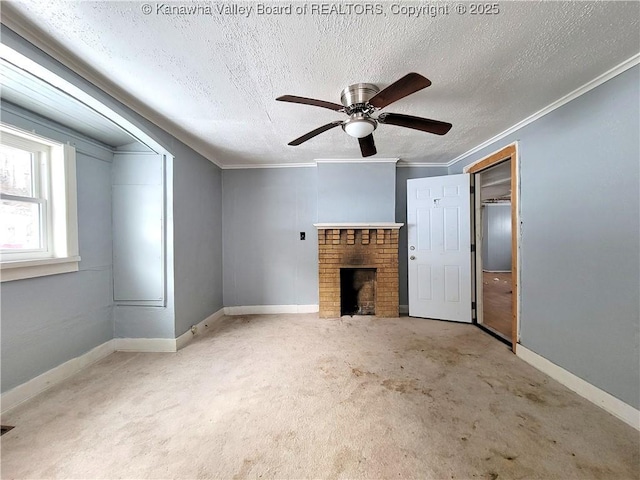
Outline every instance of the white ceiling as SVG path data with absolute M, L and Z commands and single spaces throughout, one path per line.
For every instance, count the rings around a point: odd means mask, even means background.
M 143 2 L 104 1 L 30 0 L 10 3 L 38 35 L 69 52 L 114 91 L 122 95 L 136 109 L 220 165 L 281 164 L 310 163 L 316 158 L 359 158 L 358 142 L 337 128 L 296 147 L 286 146 L 289 141 L 344 114 L 309 106 L 275 102 L 275 98 L 284 94 L 305 96 L 339 103 L 340 90 L 355 82 L 372 82 L 383 88 L 409 72 L 417 72 L 431 79 L 432 86 L 386 107 L 385 111 L 409 114 L 450 122 L 454 128 L 444 137 L 383 124 L 374 133 L 379 157 L 398 157 L 405 162 L 443 164 L 506 129 L 638 53 L 640 2 L 574 2 L 500 1 L 498 15 L 458 15 L 452 8 L 448 15 L 417 18 L 393 14 L 390 2 L 378 3 L 383 14 L 312 14 L 256 15 L 257 2 L 226 4 L 254 7 L 249 17 L 217 13 L 218 2 L 167 2 L 163 5 L 212 6 L 212 15 L 165 15 L 156 10 L 163 2 L 150 2 L 152 14 L 143 14 Z M 396 2 L 392 5 L 413 6 L 430 3 Z M 290 5 L 282 1 L 271 5 Z

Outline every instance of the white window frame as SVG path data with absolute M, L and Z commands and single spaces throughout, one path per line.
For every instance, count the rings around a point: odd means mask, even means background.
M 36 157 L 35 170 L 41 184 L 35 186 L 39 198 L 33 202 L 42 206 L 41 224 L 42 248 L 33 250 L 14 252 L 5 250 L 0 253 L 0 278 L 2 282 L 78 271 L 80 258 L 78 244 L 76 167 L 75 148 L 5 124 L 0 123 L 0 142 L 9 146 L 22 149 L 34 153 Z M 2 194 L 3 198 L 11 200 L 12 195 Z M 15 198 L 24 201 L 22 197 Z
M 40 247 L 34 249 L 15 251 L 9 249 L 1 250 L 2 260 L 27 260 L 48 257 L 52 242 L 50 233 L 52 221 L 50 203 L 50 181 L 49 166 L 52 153 L 51 146 L 25 138 L 13 135 L 7 132 L 2 132 L 0 143 L 13 148 L 30 153 L 32 157 L 32 196 L 7 194 L 0 192 L 0 199 L 35 204 L 39 206 L 40 212 Z

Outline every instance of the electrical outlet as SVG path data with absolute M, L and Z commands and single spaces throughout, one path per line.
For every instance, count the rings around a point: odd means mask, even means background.
M 300 232 L 300 240 L 305 240 L 306 238 L 306 233 L 304 232 Z

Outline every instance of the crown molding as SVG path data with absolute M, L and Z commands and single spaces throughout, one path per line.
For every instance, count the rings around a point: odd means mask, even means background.
M 346 159 L 341 159 L 337 158 L 335 159 L 316 159 L 315 162 L 317 164 L 332 163 L 355 163 L 359 164 L 368 163 L 397 163 L 399 160 L 399 158 L 381 158 L 359 159 L 352 159 L 354 158 Z
M 312 162 L 314 163 L 294 163 L 272 164 L 239 164 L 235 165 L 227 164 L 221 167 L 223 170 L 244 169 L 266 169 L 289 168 L 315 168 L 318 164 L 341 163 L 351 163 L 355 164 L 372 163 L 396 163 L 400 160 L 397 158 L 376 158 L 374 159 L 317 159 Z
M 410 162 L 400 161 L 397 165 L 398 168 L 422 167 L 435 168 L 447 168 L 449 164 L 445 163 L 422 162 Z
M 221 167 L 223 170 L 244 169 L 270 169 L 293 168 L 315 168 L 317 164 L 313 163 L 284 163 L 282 164 L 235 164 L 237 165 L 230 164 L 226 164 Z
M 576 89 L 535 113 L 493 137 L 451 160 L 443 166 L 450 167 L 462 160 L 473 154 L 519 130 L 569 102 L 581 96 L 627 70 L 634 67 L 640 63 L 640 52 L 630 58 Z

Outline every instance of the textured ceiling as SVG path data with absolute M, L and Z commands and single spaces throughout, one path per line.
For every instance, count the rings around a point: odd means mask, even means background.
M 226 3 L 231 6 L 253 7 L 249 15 L 219 13 L 220 2 L 150 2 L 151 14 L 144 14 L 144 2 L 32 0 L 10 4 L 36 30 L 67 51 L 130 98 L 137 109 L 220 165 L 311 163 L 316 158 L 359 158 L 358 143 L 337 127 L 295 148 L 285 144 L 310 130 L 345 115 L 320 108 L 277 102 L 273 99 L 284 94 L 306 96 L 339 103 L 340 91 L 349 84 L 369 81 L 383 88 L 408 72 L 418 72 L 433 81 L 432 86 L 387 107 L 384 111 L 409 114 L 450 122 L 454 128 L 444 137 L 382 124 L 374 133 L 379 157 L 397 157 L 406 162 L 443 164 L 499 133 L 638 53 L 640 2 L 499 2 L 499 14 L 488 15 L 457 14 L 453 3 L 375 2 L 380 15 L 345 11 L 326 14 L 311 13 L 321 3 L 271 3 L 266 5 L 292 6 L 293 13 L 277 15 L 257 14 L 258 3 Z M 449 13 L 431 17 L 394 14 L 401 7 L 417 7 L 423 5 L 449 5 Z M 163 13 L 163 6 L 200 7 L 199 14 L 181 15 Z M 307 14 L 296 14 L 294 9 L 306 6 Z M 367 3 L 348 3 L 360 11 Z

